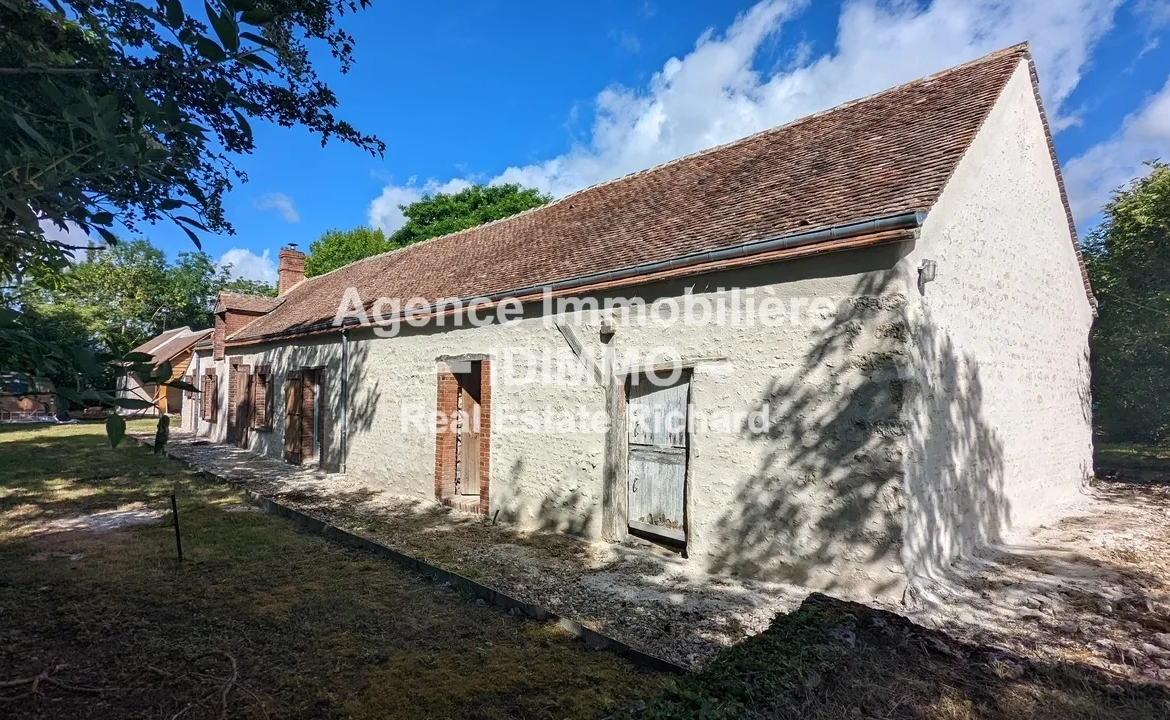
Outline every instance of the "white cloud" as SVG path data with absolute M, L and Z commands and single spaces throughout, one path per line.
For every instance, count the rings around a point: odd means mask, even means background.
M 260 256 L 245 248 L 232 248 L 223 254 L 217 263 L 221 267 L 230 266 L 230 274 L 235 278 L 241 278 L 275 284 L 277 280 L 277 268 L 270 256 L 270 251 L 265 249 Z
M 1170 151 L 1170 77 L 1162 89 L 1147 99 L 1144 105 L 1125 119 L 1120 130 L 1107 140 L 1096 145 L 1066 163 L 1063 172 L 1075 219 L 1081 226 L 1093 218 L 1110 198 L 1112 191 L 1145 173 L 1142 162 L 1160 158 L 1167 161 Z
M 1156 30 L 1170 24 L 1170 0 L 1137 0 L 1135 7 L 1136 14 L 1143 18 L 1147 24 L 1147 30 Z
M 370 203 L 367 213 L 370 225 L 381 230 L 388 235 L 403 226 L 407 220 L 401 211 L 400 206 L 408 205 L 421 199 L 424 195 L 439 193 L 456 193 L 471 186 L 472 182 L 457 177 L 441 184 L 433 180 L 424 183 L 420 188 L 412 177 L 405 185 L 387 185 L 379 196 Z
M 790 40 L 783 31 L 805 8 L 804 0 L 764 0 L 736 19 L 724 32 L 706 31 L 687 55 L 668 59 L 644 88 L 610 86 L 595 97 L 595 120 L 587 141 L 552 159 L 505 169 L 491 182 L 516 182 L 561 196 L 576 190 L 756 132 L 913 79 L 1029 39 L 1041 77 L 1043 96 L 1056 131 L 1077 121 L 1062 107 L 1087 67 L 1095 44 L 1110 29 L 1119 0 L 935 0 L 926 5 L 899 1 L 849 0 L 841 11 L 832 52 L 813 55 L 795 32 Z M 371 222 L 398 220 L 384 208 L 417 198 L 408 186 L 388 186 L 370 208 Z M 779 41 L 792 47 L 782 63 L 760 68 L 761 57 Z
M 283 193 L 277 192 L 273 192 L 264 194 L 255 200 L 254 207 L 260 210 L 276 210 L 286 222 L 292 223 L 296 223 L 300 221 L 300 216 L 291 197 Z

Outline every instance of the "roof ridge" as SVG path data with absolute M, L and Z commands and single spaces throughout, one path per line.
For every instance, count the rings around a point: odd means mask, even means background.
M 220 290 L 218 293 L 219 296 L 226 295 L 232 295 L 240 297 L 244 297 L 266 299 L 273 300 L 278 299 L 267 295 L 262 295 L 254 293 L 246 293 L 228 290 Z
M 739 145 L 769 134 L 779 132 L 799 125 L 836 111 L 920 84 L 925 84 L 970 67 L 1017 53 L 1030 57 L 1030 44 L 1024 41 L 965 62 L 870 94 L 845 101 L 829 108 L 716 145 L 676 157 L 648 167 L 611 178 L 572 192 L 543 205 L 472 227 L 450 232 L 364 258 L 305 280 L 314 280 L 377 258 L 382 258 L 441 240 L 515 219 L 550 208 L 585 193 L 686 161 Z M 305 284 L 300 282 L 290 293 Z
M 783 123 L 759 130 L 748 135 L 677 157 L 643 169 L 627 173 L 573 192 L 557 200 L 559 202 L 591 190 L 645 174 L 688 160 L 700 157 L 745 143 L 763 136 L 792 128 L 837 111 L 918 85 L 925 84 L 970 67 L 1021 52 L 1030 56 L 1029 43 L 1026 41 L 973 59 L 961 64 L 943 69 L 870 94 L 847 100 L 831 107 Z
M 618 262 L 664 261 L 674 253 L 711 251 L 784 232 L 813 222 L 826 224 L 931 206 L 1000 94 L 1011 70 L 1030 57 L 1030 47 L 1024 42 L 791 121 L 590 186 L 524 212 L 382 252 L 307 279 L 281 296 L 282 305 L 231 335 L 237 343 L 291 332 L 323 314 L 321 300 L 333 305 L 348 285 L 366 293 L 440 298 L 457 291 L 463 296 L 510 287 L 537 285 L 588 271 L 603 271 Z M 508 255 L 499 269 L 483 265 L 499 253 Z M 701 181 L 713 171 L 726 181 L 710 186 Z

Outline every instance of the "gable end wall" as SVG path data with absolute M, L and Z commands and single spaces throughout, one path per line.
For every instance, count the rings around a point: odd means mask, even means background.
M 950 561 L 979 543 L 1002 539 L 1011 531 L 1035 526 L 1075 497 L 1092 470 L 1091 412 L 1089 402 L 1088 336 L 1093 317 L 1051 153 L 1044 120 L 1033 89 L 1030 64 L 1022 60 L 924 224 L 918 245 L 902 264 L 912 288 L 922 259 L 937 262 L 937 278 L 920 293 L 912 290 L 907 312 L 912 334 L 914 389 L 907 402 L 910 442 L 907 457 L 907 517 L 902 559 L 910 572 L 922 576 L 942 572 Z

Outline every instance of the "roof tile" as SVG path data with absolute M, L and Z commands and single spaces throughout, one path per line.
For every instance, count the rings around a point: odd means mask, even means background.
M 369 258 L 303 282 L 281 298 L 280 306 L 233 334 L 236 343 L 304 331 L 330 323 L 347 288 L 354 287 L 368 304 L 379 297 L 468 298 L 504 292 L 773 237 L 931 208 L 1010 76 L 1029 54 L 1022 44 L 926 78 L 711 149 L 583 190 L 535 210 Z

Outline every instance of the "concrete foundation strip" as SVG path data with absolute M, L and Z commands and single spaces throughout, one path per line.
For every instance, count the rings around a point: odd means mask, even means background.
M 337 543 L 376 554 L 409 571 L 419 574 L 467 593 L 491 605 L 507 610 L 514 610 L 531 619 L 554 623 L 584 642 L 592 650 L 603 650 L 624 658 L 641 667 L 655 671 L 682 674 L 689 671 L 683 666 L 644 652 L 537 605 L 525 602 L 493 588 L 399 552 L 368 538 L 352 533 L 300 511 L 263 496 L 248 488 L 241 482 L 204 469 L 164 447 L 164 454 L 207 478 L 230 485 L 242 491 L 249 502 L 264 512 L 291 520 L 304 530 L 320 535 Z M 133 441 L 150 446 L 151 440 L 128 435 Z

